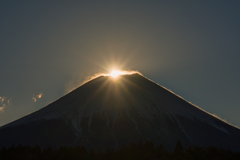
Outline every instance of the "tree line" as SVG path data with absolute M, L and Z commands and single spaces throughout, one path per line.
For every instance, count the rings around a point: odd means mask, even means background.
M 36 145 L 32 147 L 27 145 L 23 146 L 23 145 L 14 146 L 14 145 L 8 148 L 3 147 L 0 151 L 0 160 L 240 160 L 240 154 L 229 149 L 218 148 L 214 146 L 208 147 L 190 146 L 186 147 L 182 147 L 181 143 L 182 142 L 178 141 L 175 148 L 173 152 L 166 151 L 162 145 L 154 146 L 153 142 L 149 141 L 143 144 L 140 139 L 139 144 L 131 143 L 127 146 L 121 148 L 117 150 L 112 149 L 102 152 L 100 148 L 98 151 L 91 150 L 89 151 L 83 147 L 78 146 L 74 147 L 60 147 L 56 149 L 49 147 L 45 149 L 41 150 L 40 146 Z

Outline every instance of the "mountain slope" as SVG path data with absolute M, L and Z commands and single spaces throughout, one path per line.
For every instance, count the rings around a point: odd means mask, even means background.
M 96 149 L 101 148 L 105 150 L 109 148 L 118 148 L 133 142 L 137 143 L 141 139 L 142 141 L 151 140 L 157 145 L 161 144 L 169 150 L 173 150 L 178 140 L 184 145 L 190 145 L 211 146 L 209 145 L 221 146 L 235 150 L 240 150 L 240 130 L 218 119 L 197 107 L 189 103 L 180 97 L 142 76 L 138 74 L 122 75 L 117 79 L 107 76 L 101 76 L 88 82 L 61 98 L 40 110 L 4 126 L 0 127 L 0 147 L 15 144 L 26 144 L 33 145 L 38 144 L 44 148 L 50 146 L 54 147 L 82 145 L 89 149 Z

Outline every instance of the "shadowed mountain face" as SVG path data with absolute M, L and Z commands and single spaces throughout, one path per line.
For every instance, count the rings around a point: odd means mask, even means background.
M 67 146 L 74 146 L 78 145 L 83 146 L 89 149 L 96 149 L 101 148 L 104 150 L 114 148 L 116 149 L 129 144 L 131 142 L 137 143 L 140 139 L 144 142 L 150 139 L 156 145 L 162 144 L 167 150 L 173 150 L 178 140 L 184 145 L 193 145 L 206 146 L 215 145 L 240 151 L 240 130 L 212 116 L 206 112 L 191 104 L 166 89 L 138 74 L 131 75 L 122 75 L 115 79 L 107 76 L 102 76 L 88 82 L 40 110 L 26 116 L 20 119 L 1 127 L 0 130 L 0 147 L 8 147 L 14 144 L 33 145 L 37 144 L 44 148 L 50 146 L 54 147 Z

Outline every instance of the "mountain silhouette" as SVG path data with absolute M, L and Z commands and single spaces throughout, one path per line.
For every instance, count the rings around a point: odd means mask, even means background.
M 4 126 L 0 127 L 0 147 L 8 147 L 14 144 L 31 145 L 33 146 L 37 144 L 43 148 L 51 147 L 70 146 L 83 146 L 88 149 L 92 149 L 96 150 L 100 147 L 102 150 L 113 149 L 117 149 L 132 143 L 138 143 L 140 139 L 144 142 L 151 141 L 156 145 L 162 144 L 167 149 L 173 151 L 178 141 L 180 141 L 182 145 L 209 146 L 213 145 L 218 147 L 229 148 L 233 150 L 240 150 L 240 130 L 233 126 L 213 116 L 205 111 L 181 98 L 172 92 L 139 74 L 135 73 L 130 75 L 120 75 L 117 79 L 110 76 L 100 76 L 82 85 L 76 89 L 43 108 L 37 111 Z

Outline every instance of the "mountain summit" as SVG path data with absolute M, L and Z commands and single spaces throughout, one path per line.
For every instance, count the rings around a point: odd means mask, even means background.
M 41 109 L 20 119 L 1 127 L 0 128 L 0 147 L 10 147 L 12 144 L 33 145 L 39 144 L 43 149 L 49 146 L 55 147 L 66 146 L 75 146 L 79 145 L 89 149 L 96 149 L 100 148 L 104 150 L 113 148 L 117 149 L 127 145 L 132 142 L 137 143 L 141 140 L 144 142 L 150 140 L 156 145 L 162 144 L 167 150 L 173 150 L 178 140 L 184 145 L 190 145 L 209 146 L 213 145 L 240 151 L 240 130 L 237 128 L 217 118 L 195 106 L 161 86 L 146 78 L 141 75 L 136 73 L 131 75 L 122 75 L 117 78 L 113 78 L 109 76 L 101 76 L 88 82 L 52 103 Z

